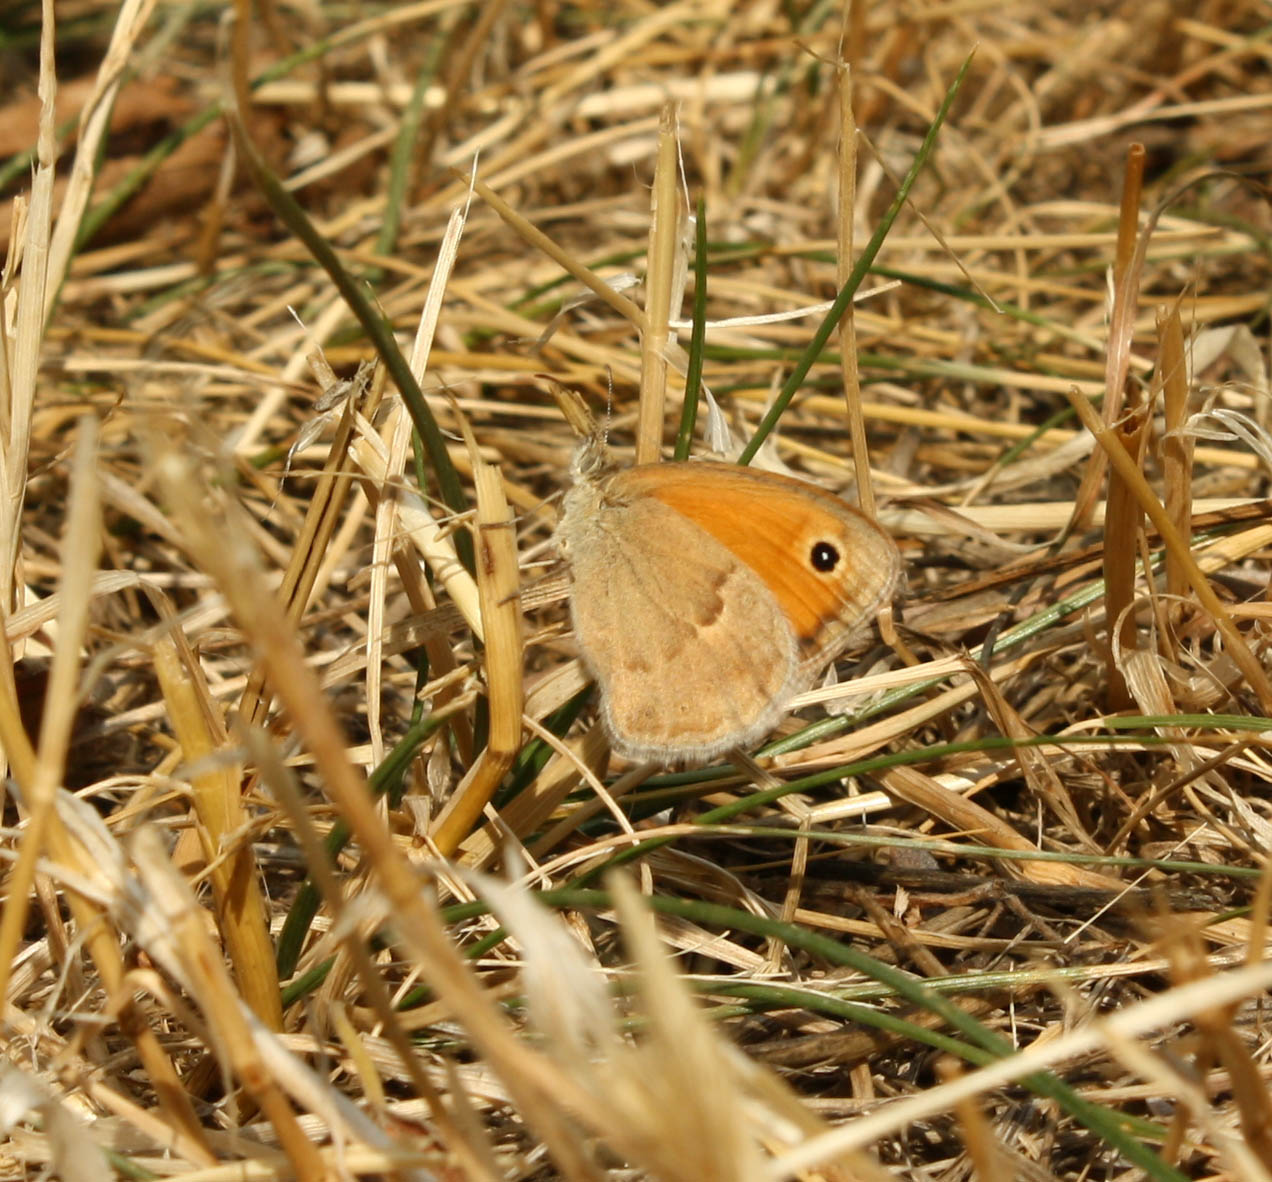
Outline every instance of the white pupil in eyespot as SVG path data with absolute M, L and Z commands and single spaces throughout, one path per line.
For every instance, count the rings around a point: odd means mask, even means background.
M 810 560 L 814 569 L 822 573 L 833 571 L 838 564 L 840 557 L 839 550 L 831 543 L 824 541 L 818 541 L 813 546 L 810 553 Z

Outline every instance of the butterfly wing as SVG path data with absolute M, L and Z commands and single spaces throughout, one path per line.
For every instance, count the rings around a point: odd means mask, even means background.
M 627 758 L 668 762 L 709 760 L 736 746 L 751 745 L 769 732 L 804 679 L 798 643 L 766 583 L 691 519 L 657 499 L 623 487 L 626 472 L 578 483 L 567 495 L 559 535 L 572 572 L 571 616 L 581 653 L 602 689 L 602 715 L 617 750 Z
M 814 666 L 829 659 L 891 594 L 899 577 L 900 561 L 895 544 L 884 531 L 841 498 L 803 481 L 735 465 L 697 462 L 656 464 L 627 469 L 611 477 L 613 492 L 627 498 L 649 497 L 676 511 L 725 547 L 762 580 L 774 596 L 794 632 L 803 660 Z

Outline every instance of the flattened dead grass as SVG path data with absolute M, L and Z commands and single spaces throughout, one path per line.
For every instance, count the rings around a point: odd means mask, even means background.
M 2 1175 L 267 1178 L 387 1174 L 422 1178 L 1267 1178 L 1272 1172 L 1264 1016 L 1269 876 L 1268 486 L 1269 38 L 1257 4 L 884 6 L 447 4 L 209 8 L 82 2 L 10 5 L 0 25 L 0 193 L 5 199 L 0 465 L 0 741 L 8 767 L 0 973 L 5 988 Z M 701 381 L 692 451 L 744 449 L 770 415 L 757 461 L 858 495 L 899 541 L 908 573 L 894 612 L 749 762 L 659 775 L 612 761 L 569 636 L 551 535 L 574 441 L 556 396 L 582 394 L 624 458 L 671 454 L 687 386 Z M 844 322 L 825 313 L 877 246 Z

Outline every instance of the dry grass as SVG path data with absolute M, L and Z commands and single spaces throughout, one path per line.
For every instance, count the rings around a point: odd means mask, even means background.
M 5 1001 L 2 1176 L 124 1177 L 767 1178 L 1270 1178 L 1266 989 L 1269 898 L 1268 465 L 1269 107 L 1267 12 L 1250 0 L 1180 5 L 783 6 L 772 4 L 234 6 L 62 3 L 54 31 L 30 0 L 0 14 L 0 195 L 5 198 L 0 506 L 0 739 L 9 770 L 0 966 Z M 554 397 L 563 387 L 612 412 L 610 438 L 621 457 L 671 448 L 688 371 L 697 367 L 723 413 L 698 424 L 746 445 L 771 404 L 782 408 L 759 458 L 836 488 L 862 478 L 907 561 L 894 619 L 803 703 L 754 763 L 658 775 L 611 760 L 568 635 L 551 534 L 574 440 Z M 865 252 L 878 248 L 850 320 L 822 319 Z M 976 53 L 942 126 L 936 115 L 973 47 Z M 701 345 L 688 323 L 697 296 L 708 325 Z M 706 209 L 697 248 L 684 197 Z

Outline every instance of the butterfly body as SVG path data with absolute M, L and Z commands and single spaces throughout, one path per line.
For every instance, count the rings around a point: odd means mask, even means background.
M 842 499 L 805 482 L 729 464 L 702 462 L 654 464 L 618 470 L 606 465 L 599 450 L 583 449 L 577 462 L 575 483 L 565 498 L 557 539 L 572 569 L 571 615 L 581 655 L 600 685 L 602 717 L 616 750 L 629 759 L 695 764 L 758 742 L 895 587 L 900 561 L 891 538 Z

